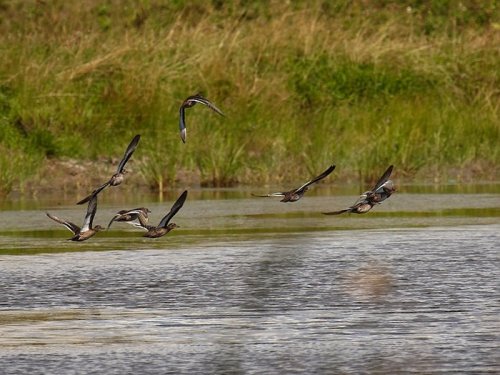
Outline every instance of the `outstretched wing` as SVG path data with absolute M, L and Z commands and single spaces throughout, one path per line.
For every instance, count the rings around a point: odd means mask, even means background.
M 345 209 L 340 210 L 331 212 L 323 212 L 323 214 L 328 215 L 336 215 L 341 214 L 347 212 L 352 212 L 352 210 L 363 204 L 367 202 L 367 194 L 372 192 L 366 192 L 362 194 L 361 194 L 354 204 L 351 206 Z
M 78 202 L 77 201 L 77 205 L 80 205 L 89 202 L 92 198 L 97 196 L 100 192 L 110 184 L 110 181 L 107 182 L 96 189 L 90 194 L 86 197 Z
M 156 227 L 148 225 L 143 225 L 143 224 L 139 222 L 130 221 L 132 222 L 127 222 L 127 224 L 131 225 L 138 228 L 142 229 L 146 231 L 148 231 L 156 228 Z
M 251 193 L 252 196 L 259 197 L 281 197 L 285 196 L 285 193 L 283 192 L 274 192 L 276 193 L 272 193 L 264 195 L 259 195 Z
M 141 226 L 147 229 L 152 226 L 148 225 L 148 218 L 147 213 L 142 212 L 140 213 L 139 213 L 137 218 Z
M 186 134 L 185 115 L 185 106 L 183 105 L 182 104 L 179 110 L 179 127 L 181 140 L 182 140 L 184 144 L 186 141 Z
M 204 105 L 208 107 L 220 115 L 224 116 L 223 112 L 218 108 L 210 101 L 199 94 L 196 94 L 185 99 L 181 106 L 179 110 L 179 127 L 181 140 L 185 143 L 186 141 L 186 134 L 187 132 L 185 120 L 185 108 L 193 106 L 196 102 Z
M 392 180 L 387 180 L 386 182 L 381 185 L 380 185 L 378 189 L 373 192 L 378 193 L 388 192 L 388 191 L 392 193 L 395 189 L 394 184 Z
M 388 168 L 380 178 L 377 182 L 372 190 L 372 191 L 376 191 L 377 190 L 389 180 L 387 179 L 389 179 L 393 169 L 393 165 L 390 165 Z
M 367 191 L 360 195 L 358 199 L 356 201 L 350 208 L 352 208 L 358 206 L 360 204 L 365 203 L 368 197 L 368 195 L 372 193 L 371 191 Z
M 108 225 L 107 228 L 108 230 L 114 221 L 122 216 L 122 214 L 116 214 L 111 220 Z
M 306 187 L 326 177 L 334 170 L 336 166 L 334 165 L 332 165 L 322 173 L 316 177 L 311 180 L 307 182 L 303 185 L 295 190 L 296 192 L 300 192 L 302 190 Z
M 87 211 L 81 231 L 81 232 L 85 232 L 92 228 L 92 225 L 94 217 L 96 213 L 97 205 L 97 195 L 94 195 L 90 200 L 88 206 Z
M 135 219 L 132 215 L 136 215 L 140 222 L 142 220 L 146 225 L 148 220 L 147 212 L 145 212 L 143 208 L 135 208 L 137 209 L 126 210 L 122 210 L 117 213 L 111 220 L 108 225 L 108 229 L 114 221 L 118 220 L 125 217 L 125 216 L 129 216 L 133 217 L 128 221 L 131 221 Z
M 51 213 L 46 212 L 46 215 L 51 219 L 63 225 L 75 235 L 79 233 L 80 233 L 80 227 L 73 223 L 59 218 L 50 214 Z
M 170 221 L 180 209 L 183 205 L 187 197 L 187 191 L 186 189 L 179 197 L 173 205 L 170 211 L 160 222 L 158 226 L 159 227 L 166 227 Z
M 134 152 L 137 147 L 138 143 L 140 139 L 140 135 L 136 135 L 132 140 L 127 148 L 123 157 L 119 164 L 117 169 L 117 173 L 123 173 L 123 172 L 125 165 L 128 161 Z
M 223 112 L 218 108 L 211 102 L 210 101 L 199 94 L 197 94 L 193 96 L 188 98 L 191 101 L 202 104 L 208 107 L 217 113 L 222 116 L 224 116 Z
M 340 210 L 339 211 L 327 212 L 323 212 L 324 215 L 337 215 L 350 211 L 350 208 L 346 209 Z

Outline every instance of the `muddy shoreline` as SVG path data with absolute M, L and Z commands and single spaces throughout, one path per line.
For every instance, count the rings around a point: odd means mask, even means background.
M 4 199 L 22 196 L 52 195 L 59 192 L 65 195 L 78 195 L 85 194 L 106 181 L 116 172 L 116 166 L 119 160 L 111 158 L 103 158 L 94 161 L 63 158 L 61 159 L 48 159 L 35 175 L 20 186 L 15 187 Z M 437 171 L 437 167 L 430 167 L 413 176 L 405 175 L 396 168 L 393 178 L 400 185 L 437 185 L 460 184 L 484 184 L 495 183 L 499 181 L 499 168 L 492 166 L 488 170 L 478 165 L 470 165 L 459 168 L 449 168 L 443 176 L 438 178 L 433 176 L 440 175 Z M 138 162 L 131 160 L 127 166 L 128 173 L 126 178 L 128 189 L 141 192 L 158 193 L 158 187 L 150 184 L 142 173 Z M 183 187 L 200 188 L 213 186 L 205 186 L 201 180 L 199 172 L 186 170 L 177 172 L 176 180 L 165 183 L 163 187 L 163 192 L 176 188 Z M 345 171 L 335 171 L 332 179 L 326 183 L 340 185 L 359 185 L 359 175 Z M 269 186 L 278 186 L 284 183 L 292 184 L 297 181 L 275 182 L 270 181 Z M 250 186 L 244 182 L 240 182 L 227 187 Z

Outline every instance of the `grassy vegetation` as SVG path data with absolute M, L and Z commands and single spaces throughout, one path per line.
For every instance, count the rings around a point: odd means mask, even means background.
M 147 184 L 161 189 L 179 180 L 185 171 L 198 175 L 202 184 L 219 186 L 240 183 L 262 183 L 300 180 L 316 174 L 333 162 L 337 164 L 336 176 L 372 181 L 390 164 L 396 164 L 399 176 L 418 179 L 477 178 L 496 179 L 500 162 L 500 22 L 497 1 L 408 1 L 404 6 L 396 1 L 298 1 L 289 3 L 277 1 L 124 0 L 50 1 L 0 0 L 0 169 L 0 191 L 6 192 L 35 177 L 45 164 L 63 157 L 88 159 L 121 154 L 135 133 L 144 135 L 134 160 L 138 161 Z M 226 113 L 225 119 L 200 106 L 187 110 L 188 140 L 182 145 L 178 133 L 178 107 L 184 98 L 200 91 Z

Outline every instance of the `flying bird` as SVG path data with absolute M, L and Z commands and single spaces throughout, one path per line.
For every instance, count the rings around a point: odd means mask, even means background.
M 69 230 L 73 233 L 73 237 L 68 240 L 77 241 L 84 241 L 92 237 L 99 231 L 105 229 L 99 225 L 93 226 L 93 220 L 96 213 L 97 205 L 97 196 L 93 196 L 90 200 L 88 206 L 86 215 L 83 224 L 82 228 L 71 222 L 61 219 L 46 212 L 46 215 L 51 219 L 65 226 Z
M 174 223 L 170 223 L 170 221 L 182 207 L 187 197 L 188 192 L 184 191 L 179 197 L 173 205 L 170 211 L 165 215 L 157 226 L 145 225 L 140 225 L 148 232 L 144 234 L 144 237 L 155 238 L 161 237 L 163 236 L 175 228 L 180 227 Z
M 108 230 L 114 221 L 123 222 L 131 222 L 136 219 L 139 221 L 139 225 L 143 227 L 147 225 L 148 221 L 148 214 L 152 212 L 148 208 L 143 207 L 137 208 L 129 210 L 120 210 L 111 220 L 108 225 Z
M 185 109 L 193 107 L 195 104 L 199 103 L 204 105 L 211 109 L 220 115 L 224 116 L 223 112 L 207 99 L 202 96 L 198 92 L 198 94 L 191 96 L 184 100 L 180 107 L 179 112 L 179 124 L 180 136 L 184 144 L 186 141 L 186 134 L 185 113 Z
M 111 186 L 116 186 L 121 184 L 124 179 L 124 174 L 127 173 L 125 166 L 137 147 L 138 143 L 140 139 L 140 135 L 136 135 L 132 140 L 127 148 L 123 157 L 118 166 L 117 171 L 107 182 L 96 189 L 89 195 L 76 203 L 79 205 L 87 202 L 93 197 L 100 193 L 103 189 L 110 185 Z
M 284 202 L 295 202 L 299 200 L 305 193 L 309 188 L 310 185 L 317 182 L 322 179 L 326 177 L 335 169 L 336 165 L 332 165 L 318 176 L 307 182 L 298 188 L 289 191 L 283 192 L 277 192 L 265 195 L 258 195 L 252 194 L 253 196 L 260 197 L 284 197 L 279 201 Z
M 347 212 L 361 214 L 365 213 L 371 210 L 375 204 L 379 204 L 391 196 L 396 190 L 393 182 L 389 178 L 393 170 L 393 165 L 391 165 L 377 182 L 372 190 L 364 192 L 353 205 L 345 209 L 337 211 L 323 213 L 326 215 L 338 215 Z

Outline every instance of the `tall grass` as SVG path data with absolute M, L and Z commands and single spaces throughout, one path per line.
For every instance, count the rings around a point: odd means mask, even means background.
M 2 190 L 7 191 L 34 175 L 37 168 L 60 157 L 87 159 L 121 153 L 133 134 L 143 133 L 139 160 L 146 183 L 160 189 L 194 175 L 202 185 L 279 182 L 316 174 L 332 163 L 337 163 L 337 175 L 348 178 L 374 179 L 390 162 L 407 178 L 444 179 L 469 172 L 481 178 L 497 178 L 499 161 L 500 41 L 498 9 L 495 1 L 415 1 L 403 6 L 391 1 L 378 1 L 369 6 L 365 1 L 307 2 L 253 2 L 159 1 L 32 1 L 0 0 L 0 140 L 2 173 Z M 178 107 L 185 97 L 201 91 L 226 113 L 225 119 L 200 106 L 187 110 L 188 142 L 182 145 L 178 133 Z M 9 162 L 10 154 L 17 155 L 24 169 Z

